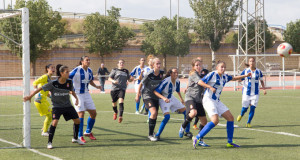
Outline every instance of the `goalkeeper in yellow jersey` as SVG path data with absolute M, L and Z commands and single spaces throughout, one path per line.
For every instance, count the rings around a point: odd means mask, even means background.
M 47 99 L 48 94 L 49 96 L 49 91 L 45 91 L 41 90 L 35 97 L 34 103 L 39 112 L 40 116 L 43 116 L 47 117 L 45 118 L 42 130 L 42 136 L 49 136 L 48 131 L 48 129 L 52 120 L 52 110 L 50 106 L 50 104 Z M 51 81 L 51 77 L 55 72 L 55 66 L 51 64 L 49 64 L 45 66 L 45 70 L 46 74 L 43 75 L 33 82 L 33 86 L 35 89 L 39 88 L 44 85 Z

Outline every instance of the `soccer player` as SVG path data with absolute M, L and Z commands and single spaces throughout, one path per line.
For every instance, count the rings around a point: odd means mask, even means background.
M 199 127 L 198 129 L 197 124 L 199 120 L 198 116 L 196 116 L 195 119 L 193 127 L 194 130 L 199 130 L 200 128 L 200 132 L 204 126 L 200 123 Z M 202 78 L 208 74 L 210 72 L 206 69 L 202 69 L 200 76 L 200 78 Z M 201 95 L 203 98 L 203 93 Z
M 134 85 L 135 91 L 136 93 L 139 91 L 137 91 L 140 81 L 141 81 L 140 78 L 141 77 L 146 66 L 144 65 L 145 63 L 145 58 L 141 58 L 139 62 L 140 64 L 134 68 L 130 74 L 133 78 L 134 76 Z M 140 100 L 141 97 L 140 97 L 138 102 L 136 102 L 136 110 L 135 114 L 139 114 L 139 110 Z
M 118 68 L 114 68 L 111 72 L 108 80 L 112 82 L 111 96 L 112 100 L 112 105 L 114 113 L 113 116 L 113 120 L 116 120 L 118 111 L 117 108 L 117 102 L 119 99 L 119 117 L 118 122 L 121 123 L 123 119 L 124 104 L 124 100 L 127 86 L 127 82 L 131 82 L 133 79 L 133 77 L 131 78 L 128 70 L 124 68 L 125 61 L 121 59 L 118 62 Z
M 89 91 L 88 87 L 90 83 L 94 88 L 101 89 L 101 86 L 97 86 L 94 82 L 93 73 L 91 69 L 89 68 L 90 64 L 90 60 L 88 56 L 84 56 L 80 58 L 79 66 L 73 69 L 70 74 L 69 78 L 73 80 L 73 84 L 75 92 L 79 100 L 79 101 L 78 105 L 74 105 L 76 106 L 75 108 L 78 113 L 80 121 L 79 134 L 79 139 L 85 143 L 86 143 L 86 141 L 83 137 L 83 135 L 84 135 L 88 137 L 92 140 L 96 140 L 96 139 L 93 135 L 92 131 L 97 113 L 96 110 L 95 105 L 89 92 Z M 87 121 L 87 126 L 86 130 L 83 134 L 84 118 L 85 111 L 88 111 L 89 115 L 90 115 Z M 72 96 L 73 103 L 75 104 L 76 99 Z
M 189 74 L 188 85 L 188 86 L 185 97 L 186 113 L 187 114 L 184 122 L 183 122 L 179 131 L 179 136 L 181 139 L 184 135 L 184 129 L 186 132 L 186 136 L 190 138 L 193 136 L 191 132 L 189 132 L 189 125 L 193 118 L 197 116 L 200 120 L 201 126 L 205 126 L 207 122 L 206 116 L 202 103 L 202 96 L 204 89 L 202 86 L 200 86 L 198 82 L 201 80 L 200 74 L 202 67 L 202 61 L 198 59 L 193 59 L 192 62 L 192 69 Z
M 142 90 L 142 94 L 145 105 L 145 107 L 149 110 L 151 114 L 149 120 L 149 135 L 148 137 L 150 141 L 157 141 L 157 138 L 153 135 L 156 123 L 159 106 L 159 99 L 154 93 L 155 88 L 159 85 L 162 80 L 164 71 L 160 70 L 161 63 L 159 59 L 160 58 L 154 58 L 153 61 L 153 70 L 151 70 L 145 75 L 140 84 L 138 89 L 138 93 L 135 98 L 136 102 L 138 101 L 140 96 L 141 96 L 141 90 L 143 85 L 144 85 L 144 89 Z
M 161 109 L 164 116 L 164 118 L 160 125 L 159 129 L 155 136 L 158 140 L 160 140 L 160 136 L 164 129 L 170 118 L 170 110 L 173 112 L 178 111 L 178 112 L 183 114 L 185 119 L 186 112 L 185 111 L 184 101 L 181 95 L 180 90 L 180 82 L 178 78 L 178 72 L 177 68 L 172 68 L 167 72 L 166 77 L 159 85 L 155 90 L 154 93 L 156 96 L 160 98 L 159 101 L 159 105 Z M 172 95 L 174 91 L 176 91 L 180 99 L 180 101 Z
M 35 97 L 34 103 L 39 112 L 40 116 L 44 116 L 47 118 L 45 118 L 43 126 L 41 135 L 44 136 L 49 136 L 48 129 L 52 120 L 52 110 L 50 106 L 50 104 L 47 99 L 48 94 L 49 96 L 49 91 L 45 91 L 41 90 Z M 39 88 L 44 85 L 50 82 L 51 82 L 51 77 L 55 72 L 55 66 L 51 64 L 49 64 L 45 66 L 45 70 L 46 74 L 43 75 L 33 82 L 33 86 L 35 89 Z
M 254 116 L 255 110 L 257 106 L 259 98 L 259 80 L 261 83 L 261 85 L 263 89 L 264 95 L 266 95 L 266 92 L 264 83 L 263 79 L 263 75 L 260 69 L 256 68 L 255 62 L 255 58 L 253 57 L 252 57 L 248 59 L 249 68 L 247 68 L 240 74 L 243 75 L 244 75 L 248 73 L 251 73 L 252 76 L 251 77 L 243 78 L 243 89 L 242 94 L 243 92 L 242 99 L 242 105 L 241 114 L 237 117 L 237 121 L 239 122 L 247 111 L 250 105 L 250 110 L 248 120 L 246 126 L 246 127 L 250 128 L 251 126 L 251 122 Z
M 74 122 L 73 131 L 73 137 L 72 142 L 75 143 L 82 145 L 85 143 L 78 139 L 78 134 L 80 121 L 77 113 L 70 101 L 70 95 L 69 97 L 70 92 L 76 100 L 74 105 L 78 105 L 78 99 L 73 89 L 72 81 L 69 79 L 69 70 L 67 66 L 66 66 L 57 67 L 57 74 L 59 78 L 44 85 L 36 90 L 29 96 L 24 97 L 24 102 L 31 99 L 34 95 L 43 90 L 44 91 L 50 91 L 51 93 L 51 100 L 53 104 L 52 113 L 52 119 L 53 117 L 52 125 L 50 126 L 48 142 L 47 146 L 48 150 L 53 148 L 52 143 L 55 131 L 59 120 L 61 115 L 63 115 L 66 121 L 70 120 L 71 118 Z
M 203 106 L 210 118 L 211 122 L 207 123 L 204 127 L 198 134 L 196 137 L 193 137 L 193 145 L 195 149 L 198 145 L 206 147 L 210 146 L 208 145 L 202 140 L 205 135 L 213 128 L 219 123 L 219 117 L 221 116 L 227 120 L 227 141 L 228 139 L 227 147 L 240 147 L 240 146 L 232 142 L 234 130 L 234 119 L 231 113 L 227 107 L 220 101 L 220 97 L 222 90 L 226 83 L 227 83 L 232 80 L 235 81 L 235 80 L 239 80 L 246 77 L 251 76 L 251 72 L 245 75 L 233 77 L 225 73 L 226 67 L 226 66 L 225 62 L 221 61 L 219 61 L 216 67 L 216 71 L 211 72 L 199 81 L 198 84 L 206 88 L 203 98 Z

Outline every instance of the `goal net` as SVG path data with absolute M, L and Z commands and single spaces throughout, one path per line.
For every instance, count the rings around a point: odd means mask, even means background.
M 23 103 L 22 99 L 24 95 L 29 95 L 30 91 L 30 79 L 29 34 L 29 12 L 27 8 L 23 8 L 19 10 L 0 10 L 0 63 L 1 67 L 0 74 L 0 122 L 0 148 L 21 147 L 31 147 L 30 138 L 30 102 Z M 9 65 L 13 63 L 16 65 Z

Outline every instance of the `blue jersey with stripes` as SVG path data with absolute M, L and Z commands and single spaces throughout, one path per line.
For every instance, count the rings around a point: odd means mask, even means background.
M 159 85 L 155 90 L 156 91 L 159 93 L 161 93 L 164 97 L 171 98 L 172 95 L 174 91 L 179 92 L 180 92 L 180 82 L 178 78 L 175 80 L 175 84 L 172 83 L 170 75 L 169 77 L 165 78 Z
M 139 65 L 135 67 L 130 74 L 130 76 L 134 77 L 136 79 L 140 76 L 143 69 L 145 69 L 146 66 L 145 65 L 142 69 L 140 66 L 141 65 Z M 141 80 L 138 80 L 134 83 L 139 84 Z
M 216 89 L 216 92 L 214 93 L 208 88 L 206 88 L 204 95 L 204 97 L 207 97 L 213 100 L 219 100 L 222 90 L 226 83 L 230 81 L 233 77 L 228 75 L 228 74 L 219 75 L 216 70 L 208 74 L 203 78 L 202 79 L 203 82 L 211 86 Z
M 255 95 L 259 95 L 259 81 L 262 80 L 263 80 L 263 75 L 260 69 L 251 70 L 250 68 L 246 68 L 241 74 L 241 75 L 245 75 L 249 73 L 253 74 L 249 77 L 243 78 L 243 95 L 247 95 L 250 96 Z
M 72 79 L 75 93 L 80 94 L 88 92 L 89 90 L 88 88 L 90 81 L 94 79 L 92 70 L 88 67 L 87 71 L 80 66 L 79 66 L 75 68 L 70 72 L 69 78 Z

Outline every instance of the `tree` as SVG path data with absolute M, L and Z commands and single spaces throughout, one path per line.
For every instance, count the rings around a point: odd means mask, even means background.
M 265 29 L 265 46 L 266 48 L 264 49 L 268 49 L 273 47 L 273 43 L 276 37 L 275 35 L 271 33 L 268 29 L 268 26 L 266 21 L 264 21 Z M 250 19 L 248 23 L 249 23 L 248 28 L 248 39 L 252 39 L 255 38 L 255 26 L 254 19 Z M 237 47 L 238 45 L 238 33 L 235 33 L 233 37 L 233 42 Z M 246 45 L 245 39 L 243 39 L 242 43 L 242 47 L 245 51 L 246 48 L 245 43 Z M 249 46 L 254 46 L 255 41 L 251 41 L 250 43 L 249 41 Z M 250 51 L 255 51 L 255 48 L 251 48 Z M 261 27 L 263 27 L 262 25 Z
M 176 16 L 171 20 L 165 17 L 162 18 L 153 22 L 144 23 L 142 27 L 142 31 L 146 37 L 142 44 L 141 50 L 147 54 L 159 55 L 163 55 L 164 59 L 164 66 L 166 71 L 166 56 L 168 55 L 179 56 L 183 56 L 189 54 L 189 48 L 191 41 L 188 34 L 188 30 L 190 29 L 191 20 L 183 17 L 179 17 L 179 27 L 177 30 L 176 21 Z
M 119 13 L 121 9 L 119 8 L 111 7 L 111 10 L 108 10 L 108 16 L 104 16 L 102 15 L 98 12 L 92 14 L 86 17 L 84 21 L 84 34 L 89 44 L 88 47 L 89 53 L 96 53 L 100 55 L 98 56 L 101 56 L 103 62 L 103 56 L 109 54 L 110 54 L 114 51 L 122 51 L 122 49 L 125 45 L 129 38 L 135 37 L 135 33 L 133 31 L 126 27 L 121 27 L 119 23 L 120 13 Z
M 209 46 L 212 52 L 212 70 L 215 66 L 215 53 L 221 46 L 220 42 L 225 34 L 228 33 L 229 29 L 232 27 L 237 16 L 236 13 L 238 6 L 237 2 L 234 0 L 189 0 L 190 5 L 194 12 L 196 17 L 194 30 L 199 34 L 200 39 L 207 41 L 209 41 Z
M 300 52 L 300 19 L 299 19 L 297 20 L 295 21 L 297 22 L 291 22 L 287 24 L 287 28 L 285 32 L 284 33 L 284 40 L 289 43 L 293 46 L 293 51 L 296 52 Z
M 15 5 L 15 9 L 26 7 L 29 9 L 29 18 L 30 24 L 29 22 L 30 42 L 30 61 L 33 66 L 33 75 L 37 74 L 36 73 L 35 63 L 38 58 L 44 55 L 46 50 L 51 48 L 50 42 L 51 43 L 64 33 L 64 25 L 66 24 L 61 21 L 62 18 L 58 11 L 53 11 L 51 7 L 46 0 L 28 0 L 27 2 L 24 0 L 17 0 Z M 17 32 L 19 38 L 21 38 L 21 33 Z M 21 52 L 17 55 L 22 56 Z

